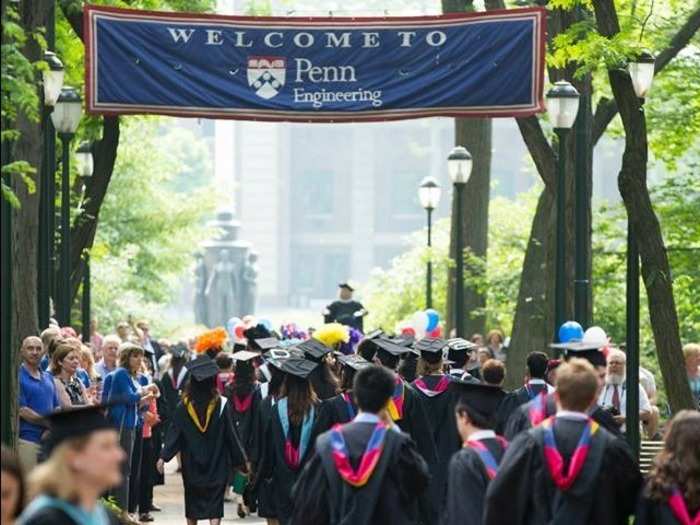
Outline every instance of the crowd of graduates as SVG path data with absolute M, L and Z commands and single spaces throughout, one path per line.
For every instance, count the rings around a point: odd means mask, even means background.
M 85 368 L 76 356 L 85 349 L 69 334 L 58 333 L 49 343 L 50 382 L 42 375 L 43 347 L 41 338 L 28 338 L 22 350 L 25 388 L 20 393 L 20 458 L 30 466 L 28 496 L 24 495 L 22 469 L 12 454 L 3 450 L 3 524 L 13 522 L 25 499 L 30 502 L 19 519 L 21 524 L 108 524 L 118 519 L 98 501 L 109 494 L 120 510 L 120 521 L 153 520 L 153 485 L 161 482 L 165 464 L 176 458 L 184 489 L 184 513 L 189 525 L 203 519 L 217 525 L 223 517 L 225 499 L 235 498 L 239 518 L 254 513 L 272 525 L 373 524 L 471 525 L 628 524 L 633 515 L 637 524 L 700 524 L 700 413 L 687 411 L 677 414 L 665 427 L 665 446 L 646 481 L 621 431 L 624 418 L 603 400 L 612 359 L 620 356 L 600 344 L 568 343 L 557 346 L 561 359 L 551 360 L 545 352 L 529 353 L 522 387 L 510 392 L 503 391 L 504 363 L 485 354 L 478 341 L 386 334 L 379 329 L 353 341 L 348 326 L 330 322 L 309 335 L 289 324 L 276 331 L 249 318 L 242 338 L 231 339 L 224 327 L 206 331 L 192 341 L 159 345 L 141 328 L 135 337 L 101 339 L 100 374 L 89 383 L 71 386 Z M 39 408 L 31 398 L 49 390 L 54 385 L 53 398 Z M 489 343 L 502 344 L 502 339 L 489 336 Z

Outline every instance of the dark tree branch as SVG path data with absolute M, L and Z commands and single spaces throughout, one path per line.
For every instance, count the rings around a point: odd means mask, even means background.
M 539 120 L 536 116 L 531 116 L 516 119 L 522 137 L 525 142 L 529 152 L 542 179 L 545 185 L 549 191 L 554 191 L 555 184 L 556 162 L 556 156 L 545 135 Z
M 659 74 L 678 54 L 680 51 L 688 45 L 690 41 L 700 28 L 700 6 L 691 14 L 684 24 L 674 35 L 666 48 L 657 56 L 655 64 L 655 75 Z M 617 104 L 614 99 L 609 99 L 604 97 L 600 100 L 596 109 L 593 121 L 593 145 L 595 146 L 605 132 L 607 127 L 618 112 Z
M 641 104 L 634 91 L 630 77 L 626 71 L 616 68 L 608 71 L 609 80 L 615 100 L 619 109 L 625 133 L 625 148 L 618 180 L 618 185 L 628 215 L 628 226 L 636 235 L 641 263 L 642 275 L 648 298 L 650 320 L 659 362 L 671 408 L 675 412 L 684 408 L 694 408 L 695 404 L 690 390 L 685 371 L 669 262 L 659 222 L 652 205 L 647 185 L 648 142 L 645 115 Z M 601 35 L 611 38 L 620 33 L 619 22 L 613 0 L 593 0 L 598 29 Z

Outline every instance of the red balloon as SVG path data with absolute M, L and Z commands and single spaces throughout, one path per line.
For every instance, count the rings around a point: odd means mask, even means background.
M 442 336 L 442 327 L 438 325 L 435 329 L 426 334 L 430 337 L 437 338 Z
M 401 335 L 406 335 L 415 336 L 415 331 L 413 327 L 407 326 L 408 327 L 403 327 L 401 330 Z
M 244 339 L 244 337 L 245 325 L 241 324 L 238 324 L 234 329 L 234 334 L 237 339 Z

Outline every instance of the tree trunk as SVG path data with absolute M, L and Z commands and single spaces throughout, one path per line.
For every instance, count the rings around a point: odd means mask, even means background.
M 463 232 L 464 247 L 468 254 L 486 261 L 488 240 L 488 210 L 490 198 L 490 175 L 492 135 L 492 119 L 455 119 L 455 143 L 466 147 L 473 157 L 473 167 L 472 174 L 462 194 L 462 206 L 463 214 L 461 227 Z M 464 311 L 467 317 L 464 324 L 465 334 L 484 333 L 485 323 L 484 309 L 486 305 L 486 296 L 473 284 L 467 284 L 465 288 L 464 301 Z M 450 268 L 449 278 L 451 285 L 448 290 L 448 316 L 450 326 L 454 326 L 454 290 L 456 285 L 454 268 Z M 456 193 L 453 193 L 451 234 L 450 239 L 450 255 L 453 260 L 456 256 L 455 233 L 457 217 L 456 210 Z M 465 273 L 468 280 L 470 276 L 481 280 L 481 270 L 468 262 L 465 257 Z
M 607 71 L 615 101 L 621 116 L 625 133 L 625 148 L 618 178 L 618 184 L 628 216 L 628 225 L 636 234 L 641 262 L 642 276 L 648 296 L 650 320 L 656 346 L 658 358 L 669 402 L 673 411 L 696 408 L 686 375 L 669 263 L 659 222 L 652 205 L 647 186 L 648 145 L 645 114 L 641 102 L 635 94 L 629 74 L 624 70 L 617 68 Z M 593 4 L 599 32 L 610 39 L 619 33 L 619 24 L 613 0 L 594 0 Z
M 3 286 L 12 286 L 12 349 L 19 349 L 24 338 L 38 333 L 37 290 L 37 260 L 39 201 L 39 183 L 34 192 L 30 192 L 26 184 L 18 177 L 13 177 L 12 188 L 21 204 L 20 208 L 12 211 L 12 283 L 3 283 Z M 12 161 L 24 160 L 35 168 L 37 174 L 41 173 L 42 151 L 43 143 L 40 122 L 31 120 L 21 110 L 17 116 L 15 126 L 21 135 L 12 148 Z M 33 32 L 46 25 L 48 11 L 38 2 L 23 1 L 19 4 L 20 24 L 27 33 Z M 15 374 L 12 374 L 12 384 L 3 385 L 4 394 L 9 392 L 11 396 L 10 409 L 10 419 L 16 429 L 17 417 L 16 394 L 17 390 Z M 23 53 L 32 63 L 41 60 L 43 51 L 33 38 L 28 38 Z M 15 370 L 18 364 L 18 351 L 13 351 L 11 361 L 11 369 Z
M 464 247 L 469 255 L 480 258 L 486 263 L 488 240 L 488 217 L 490 198 L 490 178 L 492 139 L 492 119 L 479 118 L 477 119 L 455 119 L 455 144 L 465 146 L 473 158 L 473 168 L 471 176 L 462 194 L 462 205 L 463 215 L 461 224 L 457 223 L 456 204 L 456 192 L 452 193 L 450 241 L 450 257 L 454 260 L 457 254 L 455 240 L 456 228 L 462 228 Z M 466 317 L 464 324 L 465 334 L 484 333 L 486 298 L 483 288 L 472 283 L 465 286 L 464 301 L 464 310 Z M 457 286 L 454 268 L 450 268 L 448 274 L 447 309 L 447 333 L 455 326 L 455 287 Z M 473 0 L 442 0 L 442 13 L 474 11 Z M 481 280 L 480 271 L 466 260 L 465 265 L 465 279 L 475 278 Z M 497 7 L 487 3 L 485 8 L 490 9 Z

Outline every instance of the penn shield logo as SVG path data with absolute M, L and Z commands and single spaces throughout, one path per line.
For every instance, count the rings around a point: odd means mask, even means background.
M 264 99 L 270 99 L 277 95 L 285 83 L 286 69 L 286 62 L 284 57 L 264 56 L 249 56 L 248 61 L 247 76 L 249 84 L 255 91 L 256 95 Z

